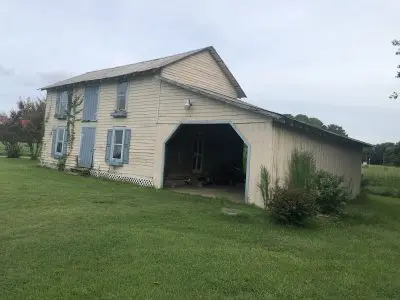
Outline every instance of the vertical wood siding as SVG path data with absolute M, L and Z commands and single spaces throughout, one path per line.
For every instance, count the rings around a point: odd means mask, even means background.
M 288 171 L 288 162 L 294 149 L 298 148 L 300 150 L 307 151 L 313 153 L 316 160 L 317 168 L 325 170 L 340 176 L 344 176 L 345 180 L 350 183 L 355 197 L 359 192 L 361 177 L 361 168 L 362 146 L 348 146 L 329 141 L 319 138 L 310 136 L 294 131 L 274 126 L 273 129 L 273 162 L 272 169 L 273 175 L 279 178 L 282 183 Z
M 237 98 L 237 94 L 235 90 L 212 56 L 209 51 L 204 51 L 164 68 L 161 75 L 165 77 L 182 83 L 191 85 L 219 93 L 230 97 Z

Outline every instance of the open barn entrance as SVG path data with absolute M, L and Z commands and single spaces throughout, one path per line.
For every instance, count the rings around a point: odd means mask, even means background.
M 246 174 L 246 151 L 247 147 L 242 139 L 230 124 L 182 124 L 178 128 L 166 143 L 165 150 L 164 179 L 164 186 L 176 189 L 176 191 L 213 197 L 224 197 L 237 202 L 244 202 L 245 196 Z

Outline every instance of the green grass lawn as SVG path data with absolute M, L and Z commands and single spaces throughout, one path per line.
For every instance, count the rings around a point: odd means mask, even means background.
M 367 180 L 368 185 L 367 188 L 371 193 L 380 194 L 380 195 L 400 197 L 400 167 L 395 167 L 376 165 L 370 165 L 366 166 L 363 166 L 362 171 L 364 176 Z
M 0 160 L 0 299 L 270 299 L 394 299 L 400 296 L 400 200 L 375 196 L 365 203 L 350 205 L 347 216 L 341 221 L 322 219 L 307 228 L 300 229 L 280 227 L 271 223 L 259 209 L 242 205 L 234 205 L 224 201 L 136 187 L 132 185 L 70 175 L 37 167 L 31 161 L 4 159 Z M 238 207 L 243 210 L 242 216 L 232 217 L 220 213 L 223 206 Z

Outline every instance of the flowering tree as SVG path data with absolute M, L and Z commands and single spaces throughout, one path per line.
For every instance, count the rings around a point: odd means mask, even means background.
M 39 155 L 42 145 L 42 141 L 44 129 L 44 124 L 45 104 L 44 100 L 38 99 L 34 102 L 28 98 L 25 100 L 20 99 L 17 104 L 17 110 L 13 110 L 7 115 L 4 114 L 0 115 L 0 140 L 5 146 L 7 157 L 11 157 L 15 158 L 20 156 L 20 150 L 19 143 L 25 143 L 29 146 L 31 159 L 36 159 Z
M 46 101 L 39 99 L 33 101 L 28 98 L 25 100 L 19 100 L 17 104 L 18 108 L 16 112 L 18 119 L 18 124 L 21 128 L 21 132 L 20 141 L 28 144 L 30 151 L 30 155 L 31 159 L 37 159 L 39 155 L 42 146 L 42 142 L 44 131 L 45 102 Z

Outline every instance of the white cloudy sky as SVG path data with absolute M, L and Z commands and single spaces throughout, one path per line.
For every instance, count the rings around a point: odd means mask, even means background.
M 391 39 L 400 38 L 400 0 L 326 0 L 280 1 L 264 0 L 254 1 L 218 0 L 186 1 L 80 0 L 37 1 L 2 0 L 0 7 L 0 112 L 9 110 L 19 97 L 40 95 L 38 88 L 46 84 L 91 70 L 135 62 L 185 51 L 210 45 L 215 46 L 248 95 L 248 102 L 282 113 L 303 113 L 317 117 L 327 123 L 336 123 L 342 125 L 352 137 L 374 143 L 388 140 L 400 141 L 400 103 L 387 98 L 394 89 L 400 90 L 400 80 L 394 78 L 396 65 L 400 63 L 400 57 L 395 57 Z

